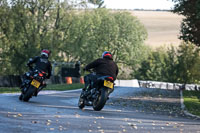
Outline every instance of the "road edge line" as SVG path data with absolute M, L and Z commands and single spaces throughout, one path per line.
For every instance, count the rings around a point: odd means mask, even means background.
M 39 95 L 43 95 L 56 94 L 61 93 L 65 93 L 69 92 L 67 93 L 80 91 L 83 89 L 74 89 L 76 90 L 72 90 L 58 91 L 52 91 L 52 92 L 48 90 L 44 90 L 47 92 L 49 91 L 51 93 L 42 93 Z M 42 92 L 42 91 L 41 90 L 41 92 Z M 44 92 L 44 91 L 43 90 L 43 92 Z
M 73 90 L 68 90 L 62 91 L 58 91 L 54 90 L 56 91 L 52 90 L 43 90 L 38 94 L 41 95 L 45 95 L 52 94 L 63 93 L 70 92 L 68 93 L 73 92 L 80 91 L 83 89 L 77 89 Z M 4 96 L 16 96 L 22 94 L 20 93 L 0 93 L 0 97 L 1 95 Z M 48 93 L 42 93 L 44 92 L 50 92 Z

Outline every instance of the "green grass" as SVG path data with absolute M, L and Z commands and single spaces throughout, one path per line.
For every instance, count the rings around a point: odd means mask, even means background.
M 61 91 L 70 90 L 79 89 L 84 87 L 84 85 L 79 83 L 75 83 L 77 84 L 57 84 L 47 85 L 47 87 L 43 90 L 54 90 Z
M 47 87 L 43 90 L 54 90 L 61 91 L 70 90 L 83 88 L 84 85 L 79 83 L 75 84 L 68 84 L 70 85 L 66 84 L 55 84 L 47 85 Z M 20 91 L 19 87 L 0 87 L 0 93 L 15 93 L 20 92 Z
M 20 89 L 16 87 L 0 87 L 0 93 L 13 93 L 20 92 Z
M 196 115 L 200 116 L 200 99 L 197 98 L 200 98 L 200 92 L 198 91 L 183 91 L 184 103 L 188 111 L 193 114 Z

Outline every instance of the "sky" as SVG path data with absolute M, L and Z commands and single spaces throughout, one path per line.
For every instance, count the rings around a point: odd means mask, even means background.
M 104 0 L 104 6 L 105 4 L 106 8 L 115 9 L 166 9 L 168 10 L 173 8 L 174 2 L 173 4 L 172 0 Z

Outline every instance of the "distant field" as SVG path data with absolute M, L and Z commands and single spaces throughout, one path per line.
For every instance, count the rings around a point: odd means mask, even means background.
M 148 32 L 148 38 L 145 43 L 155 48 L 155 47 L 164 46 L 164 45 L 168 46 L 172 44 L 177 47 L 180 43 L 180 39 L 179 41 L 178 37 L 180 29 L 180 25 L 183 17 L 176 14 L 170 13 L 172 12 L 158 11 L 132 11 L 132 14 L 138 18 L 145 26 Z

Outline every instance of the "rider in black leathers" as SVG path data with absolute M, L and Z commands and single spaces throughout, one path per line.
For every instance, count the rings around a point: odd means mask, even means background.
M 48 59 L 48 58 L 50 55 L 50 51 L 45 49 L 41 51 L 41 56 L 37 56 L 33 58 L 30 58 L 27 64 L 27 65 L 30 69 L 30 73 L 34 73 L 32 71 L 33 69 L 32 64 L 35 64 L 34 69 L 35 69 L 46 72 L 48 75 L 47 74 L 46 78 L 49 79 L 51 75 L 51 72 L 52 68 L 51 63 Z M 26 73 L 23 77 L 23 81 L 25 81 L 28 78 L 30 78 L 26 76 Z M 24 88 L 22 87 L 26 84 L 23 82 L 21 86 L 22 90 Z M 47 85 L 45 84 L 41 84 L 43 85 L 42 89 L 43 88 Z
M 87 90 L 87 91 L 91 89 L 90 86 L 91 81 L 95 82 L 96 81 L 98 77 L 103 76 L 109 76 L 113 77 L 113 78 L 115 81 L 118 74 L 118 67 L 117 65 L 113 60 L 111 52 L 106 51 L 102 54 L 102 58 L 97 59 L 94 61 L 88 64 L 88 65 L 83 69 L 87 71 L 88 70 L 93 69 L 95 73 L 93 73 L 89 74 L 84 77 L 85 87 L 84 86 L 83 90 Z
M 48 50 L 42 50 L 40 58 L 39 56 L 33 57 L 35 58 L 30 58 L 28 63 L 27 64 L 28 67 L 31 68 L 32 68 L 32 64 L 35 64 L 35 67 L 34 68 L 45 72 L 48 73 L 47 78 L 50 78 L 51 74 L 51 71 L 52 69 L 50 61 L 49 62 L 48 58 L 50 54 L 50 51 Z

